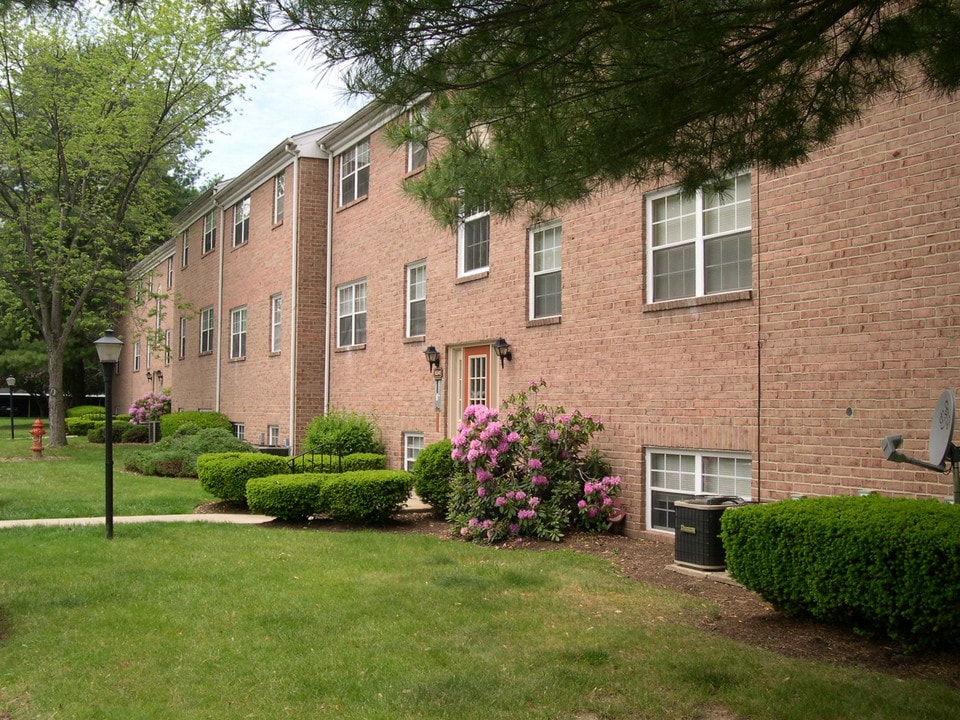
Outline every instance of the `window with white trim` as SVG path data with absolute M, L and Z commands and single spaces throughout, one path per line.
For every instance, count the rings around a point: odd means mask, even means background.
M 338 347 L 347 347 L 364 344 L 366 340 L 366 281 L 362 280 L 338 287 Z
M 702 188 L 693 193 L 684 193 L 677 188 L 647 196 L 648 302 L 655 302 L 700 296 L 752 288 L 752 261 L 750 173 L 744 173 L 726 181 L 716 188 Z
M 245 440 L 245 423 L 240 423 L 235 422 L 231 423 L 233 428 L 233 433 L 236 438 L 240 440 Z
M 752 491 L 752 460 L 749 454 L 660 449 L 646 450 L 648 527 L 658 530 L 672 530 L 676 528 L 674 503 L 698 496 L 714 496 L 737 497 L 749 501 Z
M 214 317 L 214 311 L 213 306 L 200 310 L 200 327 L 199 354 L 213 353 Z
M 250 219 L 251 199 L 249 196 L 238 202 L 234 207 L 233 236 L 233 247 L 237 247 L 244 244 L 249 241 L 250 227 Z
M 231 342 L 230 359 L 243 359 L 246 355 L 247 325 L 247 307 L 241 307 L 231 310 Z
M 340 207 L 368 194 L 369 186 L 370 144 L 369 137 L 352 147 L 340 156 Z
M 283 222 L 284 215 L 285 195 L 285 174 L 281 173 L 274 177 L 274 197 L 273 224 L 279 224 Z
M 174 259 L 172 256 L 167 259 L 167 275 L 166 286 L 168 290 L 172 288 L 173 284 L 174 274 Z
M 182 359 L 186 356 L 187 319 L 182 316 L 179 321 L 179 341 L 178 358 Z
M 169 366 L 171 363 L 171 353 L 172 331 L 167 328 L 164 332 L 164 340 L 165 344 L 164 349 L 164 365 Z
M 404 433 L 403 437 L 404 445 L 404 469 L 407 471 L 412 471 L 415 462 L 419 454 L 424 449 L 424 436 L 420 433 Z
M 485 206 L 465 211 L 458 232 L 458 277 L 486 271 L 489 267 L 490 214 Z
M 426 166 L 428 151 L 427 141 L 423 140 L 410 140 L 407 144 L 407 172 L 412 172 Z M 408 119 L 410 126 L 420 134 L 421 120 L 421 111 L 416 110 L 409 112 Z
M 424 336 L 426 332 L 426 262 L 422 261 L 409 265 L 407 268 L 406 337 L 412 337 Z
M 138 339 L 134 344 L 133 349 L 133 371 L 136 372 L 140 370 L 141 358 L 141 344 Z
M 271 296 L 270 303 L 271 312 L 270 319 L 270 352 L 275 353 L 281 352 L 282 344 L 282 295 L 278 295 Z
M 530 243 L 530 318 L 535 319 L 561 316 L 561 248 L 562 226 L 560 221 L 554 221 L 531 229 L 529 233 Z
M 182 234 L 181 239 L 181 264 L 184 268 L 188 266 L 189 252 L 189 238 L 188 231 L 185 230 Z
M 271 447 L 277 447 L 280 443 L 280 425 L 268 425 L 267 430 L 267 444 Z
M 205 254 L 215 249 L 216 245 L 217 223 L 217 210 L 212 210 L 204 216 L 204 230 L 202 246 L 202 253 Z

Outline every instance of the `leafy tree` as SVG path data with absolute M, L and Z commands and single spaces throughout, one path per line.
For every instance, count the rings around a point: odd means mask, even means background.
M 138 259 L 147 248 L 166 238 L 171 192 L 190 168 L 183 159 L 199 144 L 210 127 L 228 116 L 227 104 L 243 90 L 240 79 L 263 68 L 257 59 L 260 42 L 223 34 L 211 16 L 192 3 L 175 0 L 142 0 L 133 6 L 50 12 L 6 6 L 0 25 L 0 277 L 20 301 L 45 344 L 50 400 L 50 446 L 64 445 L 64 362 L 68 344 L 90 304 L 122 297 L 123 270 Z M 97 334 L 103 330 L 102 319 L 95 330 L 90 321 L 85 328 Z
M 397 138 L 442 138 L 427 170 L 407 185 L 445 223 L 455 223 L 463 205 L 473 208 L 484 201 L 493 212 L 509 213 L 525 206 L 553 207 L 580 200 L 604 186 L 625 181 L 643 182 L 668 176 L 696 188 L 749 165 L 775 170 L 795 164 L 850 122 L 880 93 L 899 88 L 917 65 L 928 84 L 949 92 L 960 83 L 960 5 L 954 0 L 730 0 L 725 2 L 641 0 L 235 0 L 227 15 L 232 26 L 264 30 L 308 29 L 318 56 L 331 67 L 342 63 L 349 88 L 404 107 L 429 97 L 433 100 Z

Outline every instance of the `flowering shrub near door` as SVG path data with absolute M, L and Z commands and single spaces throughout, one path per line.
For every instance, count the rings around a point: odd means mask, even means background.
M 529 385 L 528 390 L 509 397 L 501 410 L 476 405 L 466 408 L 450 453 L 458 468 L 447 517 L 465 538 L 492 542 L 523 535 L 558 540 L 577 517 L 578 501 L 604 504 L 594 490 L 584 497 L 585 483 L 602 483 L 601 479 L 587 476 L 582 454 L 595 432 L 604 428 L 598 419 L 578 411 L 567 413 L 561 408 L 550 409 L 541 404 L 534 407 L 528 402 L 528 394 L 536 394 L 546 381 L 540 380 Z M 612 500 L 619 488 L 619 479 L 605 478 L 604 494 Z M 599 509 L 591 519 L 603 514 Z
M 145 424 L 151 421 L 158 421 L 162 415 L 171 412 L 171 396 L 161 393 L 149 392 L 139 398 L 133 402 L 128 411 L 130 416 L 130 421 L 137 424 Z

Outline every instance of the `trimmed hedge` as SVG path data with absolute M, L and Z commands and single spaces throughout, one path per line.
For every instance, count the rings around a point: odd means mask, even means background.
M 338 454 L 347 455 L 357 453 L 372 453 L 379 454 L 385 451 L 375 419 L 360 413 L 333 408 L 324 415 L 313 418 L 306 428 L 304 446 L 330 454 Z
M 315 514 L 320 504 L 320 492 L 323 479 L 328 476 L 317 473 L 303 473 L 294 475 L 282 474 L 250 479 L 246 486 L 246 502 L 251 511 L 287 521 L 305 520 Z
M 129 455 L 125 461 L 125 468 L 146 475 L 154 475 L 176 477 L 197 477 L 197 458 L 202 454 L 227 452 L 250 453 L 257 452 L 251 445 L 234 437 L 233 433 L 221 428 L 206 428 L 198 431 L 194 425 L 191 433 L 178 433 L 172 436 L 166 436 L 156 443 Z
M 385 522 L 402 507 L 409 497 L 413 478 L 406 471 L 373 470 L 347 472 L 338 474 L 320 473 L 307 473 L 251 479 L 247 484 L 247 502 L 250 510 L 287 520 L 303 519 L 315 515 L 324 515 L 338 521 L 359 524 L 379 524 Z
M 114 420 L 112 427 L 114 442 L 125 443 L 149 443 L 149 428 L 145 425 L 140 425 L 124 421 Z M 87 432 L 87 438 L 89 442 L 96 443 L 105 443 L 104 428 L 104 421 L 99 421 L 95 427 Z
M 294 459 L 294 467 L 293 472 L 300 473 L 306 472 L 325 473 L 333 473 L 366 470 L 386 470 L 386 455 L 371 453 L 353 453 L 338 460 L 337 456 L 323 455 L 299 456 Z
M 67 419 L 72 418 L 77 418 L 89 415 L 98 415 L 102 418 L 105 414 L 105 410 L 103 407 L 95 405 L 79 405 L 65 409 L 65 416 Z
M 105 419 L 104 413 L 100 412 L 99 417 L 91 416 L 69 417 L 65 418 L 65 427 L 67 435 L 82 436 L 86 436 L 88 432 L 96 427 L 98 422 L 102 425 Z
M 960 507 L 931 500 L 892 499 L 879 496 L 857 497 L 846 496 L 785 501 L 726 510 L 721 518 L 722 536 L 729 572 L 733 577 L 787 615 L 808 615 L 820 620 L 847 625 L 866 635 L 882 635 L 905 642 L 914 648 L 957 644 L 960 632 Z
M 409 497 L 412 486 L 412 476 L 407 471 L 369 470 L 327 475 L 321 489 L 319 514 L 325 514 L 338 521 L 362 524 L 378 524 L 386 521 L 403 506 Z
M 455 465 L 451 455 L 453 447 L 451 439 L 445 439 L 422 448 L 412 468 L 415 492 L 420 499 L 431 506 L 432 514 L 438 518 L 445 519 L 452 491 L 452 479 L 455 473 Z
M 168 437 L 173 436 L 181 425 L 188 423 L 195 424 L 199 429 L 212 428 L 221 428 L 233 432 L 233 425 L 227 416 L 219 412 L 197 411 L 180 411 L 182 412 L 163 414 L 160 419 L 161 437 Z
M 220 499 L 243 504 L 247 503 L 246 485 L 250 479 L 289 473 L 289 466 L 286 458 L 255 452 L 228 452 L 224 453 L 204 453 L 197 458 L 197 477 L 202 488 Z

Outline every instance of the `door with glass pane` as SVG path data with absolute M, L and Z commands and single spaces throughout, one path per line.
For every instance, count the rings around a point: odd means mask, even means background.
M 467 406 L 476 404 L 489 405 L 489 371 L 490 349 L 489 345 L 469 347 L 463 349 L 463 368 L 462 406 L 460 410 L 460 417 Z

